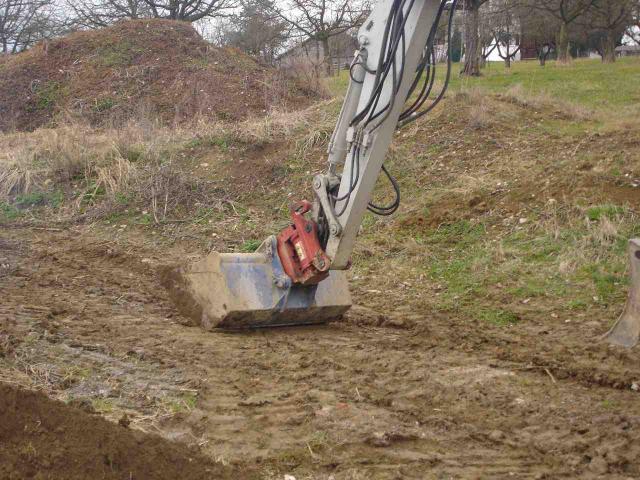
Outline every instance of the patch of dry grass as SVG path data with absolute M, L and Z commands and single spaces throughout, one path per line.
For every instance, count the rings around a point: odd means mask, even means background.
M 520 84 L 515 84 L 503 93 L 498 95 L 498 98 L 503 98 L 523 107 L 537 109 L 554 109 L 574 120 L 583 121 L 590 121 L 597 120 L 599 114 L 595 111 L 577 103 L 569 102 L 553 96 L 545 91 L 539 92 L 532 92 L 527 90 Z
M 29 133 L 19 133 L 0 136 L 0 201 L 11 203 L 22 196 L 34 193 L 40 195 L 49 192 L 66 192 L 65 210 L 69 216 L 82 212 L 92 217 L 100 217 L 131 207 L 141 211 L 149 211 L 154 223 L 166 221 L 201 205 L 220 210 L 231 201 L 220 191 L 211 188 L 206 180 L 190 172 L 189 164 L 194 144 L 203 146 L 237 144 L 241 149 L 296 138 L 300 157 L 328 139 L 333 123 L 325 102 L 303 111 L 290 112 L 274 111 L 264 117 L 248 119 L 239 123 L 215 122 L 200 118 L 187 126 L 167 128 L 141 118 L 135 122 L 131 121 L 124 128 L 94 129 L 71 123 L 52 129 L 42 129 Z
M 331 96 L 328 82 L 324 74 L 324 65 L 321 63 L 316 63 L 308 59 L 293 59 L 291 64 L 281 69 L 287 78 L 292 79 L 298 88 L 307 93 L 322 98 L 328 98 Z

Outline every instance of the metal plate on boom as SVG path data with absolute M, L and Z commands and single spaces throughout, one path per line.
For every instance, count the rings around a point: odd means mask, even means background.
M 276 237 L 269 237 L 255 253 L 235 254 L 213 252 L 203 259 L 190 265 L 165 271 L 162 280 L 172 299 L 180 311 L 208 330 L 216 328 L 234 329 L 319 324 L 326 323 L 342 316 L 352 305 L 345 273 L 341 271 L 332 271 L 328 278 L 316 285 L 306 286 L 292 285 L 290 279 L 285 275 L 276 250 Z

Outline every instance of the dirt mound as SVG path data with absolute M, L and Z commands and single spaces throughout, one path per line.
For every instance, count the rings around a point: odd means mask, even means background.
M 22 390 L 0 383 L 0 478 L 79 479 L 93 478 L 110 479 L 174 479 L 247 478 L 245 474 L 231 473 L 231 469 L 206 458 L 182 444 L 173 443 L 159 437 L 128 429 L 59 402 L 51 400 L 39 392 Z
M 215 118 L 234 120 L 269 110 L 273 107 L 297 107 L 305 102 L 304 94 L 278 72 L 263 66 L 237 50 L 216 48 L 203 40 L 190 24 L 165 20 L 137 20 L 122 22 L 102 30 L 77 32 L 63 38 L 41 44 L 30 50 L 0 62 L 0 130 L 32 130 L 62 116 L 68 116 L 95 124 L 120 123 L 134 116 L 160 117 L 165 122 L 184 121 L 199 115 Z

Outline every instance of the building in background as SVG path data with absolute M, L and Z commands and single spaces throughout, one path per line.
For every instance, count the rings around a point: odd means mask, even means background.
M 636 56 L 640 56 L 640 45 L 621 45 L 623 46 L 618 46 L 615 50 L 618 57 Z
M 316 39 L 307 39 L 290 48 L 278 56 L 276 61 L 278 65 L 284 68 L 293 67 L 301 63 L 307 63 L 319 68 L 325 64 L 325 61 L 330 63 L 331 67 L 331 72 L 337 72 L 344 69 L 348 69 L 354 57 L 354 53 L 358 48 L 358 42 L 354 35 L 346 32 L 341 34 L 333 36 L 329 39 L 329 50 L 328 55 L 324 50 L 322 42 Z

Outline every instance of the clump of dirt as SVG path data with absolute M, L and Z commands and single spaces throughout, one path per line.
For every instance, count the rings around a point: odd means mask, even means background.
M 0 130 L 32 130 L 61 117 L 77 118 L 95 125 L 122 123 L 132 117 L 143 116 L 161 119 L 166 123 L 187 121 L 196 116 L 234 120 L 265 112 L 275 107 L 296 107 L 306 103 L 306 94 L 276 70 L 261 65 L 237 49 L 217 48 L 207 42 L 187 23 L 165 20 L 125 20 L 102 30 L 77 32 L 62 38 L 43 43 L 28 51 L 11 57 L 0 64 Z
M 171 442 L 156 436 L 126 428 L 126 420 L 117 425 L 60 402 L 53 401 L 41 393 L 20 389 L 0 383 L 0 477 L 7 479 L 29 478 L 50 479 L 64 478 L 69 479 L 99 478 L 104 479 L 142 478 L 151 479 L 172 479 L 247 478 L 247 473 L 240 475 L 231 469 L 213 461 L 184 445 Z

